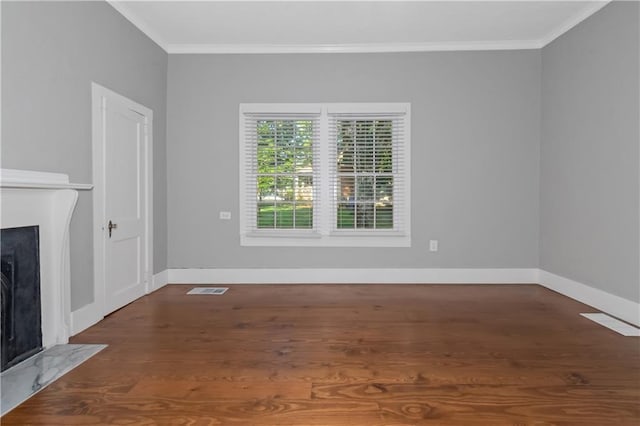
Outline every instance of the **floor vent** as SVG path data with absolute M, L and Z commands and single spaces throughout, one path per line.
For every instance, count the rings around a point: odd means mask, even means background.
M 612 317 L 603 313 L 581 313 L 580 315 L 616 332 L 624 336 L 640 336 L 640 329 Z
M 215 287 L 198 287 L 190 290 L 187 294 L 192 295 L 221 295 L 225 293 L 228 289 L 229 288 Z

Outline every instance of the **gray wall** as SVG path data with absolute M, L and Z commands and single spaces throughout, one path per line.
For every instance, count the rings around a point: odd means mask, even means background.
M 293 267 L 377 267 L 534 268 L 538 267 L 540 98 L 540 51 L 534 51 L 434 53 L 277 55 L 170 55 L 168 79 L 168 188 L 169 268 Z M 412 248 L 265 248 L 240 246 L 238 216 L 238 105 L 243 102 L 385 102 L 412 103 L 412 224 L 413 244 Z M 432 254 L 427 248 L 429 239 L 440 240 L 440 251 Z M 218 221 L 219 210 L 232 211 L 233 221 Z
M 91 112 L 91 81 L 95 81 L 154 110 L 154 269 L 158 272 L 167 268 L 166 177 L 166 94 L 167 54 L 105 2 L 2 2 L 2 167 L 67 173 L 72 182 L 92 183 Z M 81 192 L 71 227 L 71 287 L 72 309 L 76 309 L 93 301 L 92 192 Z
M 540 263 L 542 269 L 592 286 L 640 303 L 639 248 L 639 177 L 640 63 L 639 4 L 635 2 L 614 2 L 543 49 L 542 62 L 541 216 Z
M 639 242 L 639 56 L 638 2 L 613 3 L 540 51 L 311 55 L 174 55 L 170 57 L 104 2 L 35 3 L 2 2 L 2 167 L 67 172 L 74 182 L 91 182 L 90 81 L 94 81 L 154 109 L 154 259 L 156 272 L 172 267 L 538 267 L 630 299 L 640 302 Z M 274 249 L 240 246 L 238 232 L 238 104 L 242 102 L 370 102 L 412 102 L 412 216 L 413 244 L 412 248 Z M 72 225 L 72 308 L 77 309 L 92 300 L 91 193 L 82 193 Z M 440 239 L 440 252 L 427 251 L 428 239 Z M 218 210 L 232 211 L 233 221 L 218 221 Z M 165 135 L 165 116 L 168 124 L 168 147 Z

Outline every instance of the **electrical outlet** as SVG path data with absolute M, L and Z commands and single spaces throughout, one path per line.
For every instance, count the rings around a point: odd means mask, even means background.
M 224 220 L 230 220 L 231 218 L 231 212 L 225 211 L 220 211 L 219 214 L 219 219 Z
M 437 252 L 438 250 L 438 240 L 430 240 L 429 243 L 429 251 L 433 252 Z

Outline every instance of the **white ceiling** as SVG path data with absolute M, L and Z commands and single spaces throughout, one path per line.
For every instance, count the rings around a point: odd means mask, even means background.
M 113 1 L 109 3 L 169 53 L 253 53 L 352 52 L 525 49 L 540 48 L 603 7 L 609 1 L 407 1 L 157 1 Z

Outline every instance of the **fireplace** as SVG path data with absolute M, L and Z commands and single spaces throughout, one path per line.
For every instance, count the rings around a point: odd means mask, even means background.
M 2 335 L 14 340 L 19 349 L 10 349 L 11 345 L 2 344 L 2 368 L 15 363 L 33 353 L 68 341 L 72 327 L 70 296 L 69 229 L 71 218 L 78 197 L 78 190 L 91 189 L 91 185 L 69 183 L 68 175 L 55 173 L 5 169 L 0 169 L 0 237 L 2 248 L 0 253 L 2 278 Z M 10 243 L 15 238 L 21 241 L 23 237 L 14 237 L 15 232 L 29 234 L 30 243 L 12 243 L 5 248 L 5 243 Z M 23 312 L 24 298 L 33 309 L 29 317 L 25 317 Z M 27 281 L 31 292 L 27 297 L 24 293 L 23 279 Z M 36 331 L 31 330 L 26 333 L 32 337 L 22 337 L 26 326 L 33 327 Z M 29 341 L 28 345 L 24 343 L 25 339 Z
M 1 332 L 1 356 L 0 371 L 3 371 L 42 350 L 39 244 L 39 226 L 34 226 L 3 229 L 0 232 L 0 275 L 2 287 L 1 292 Z

